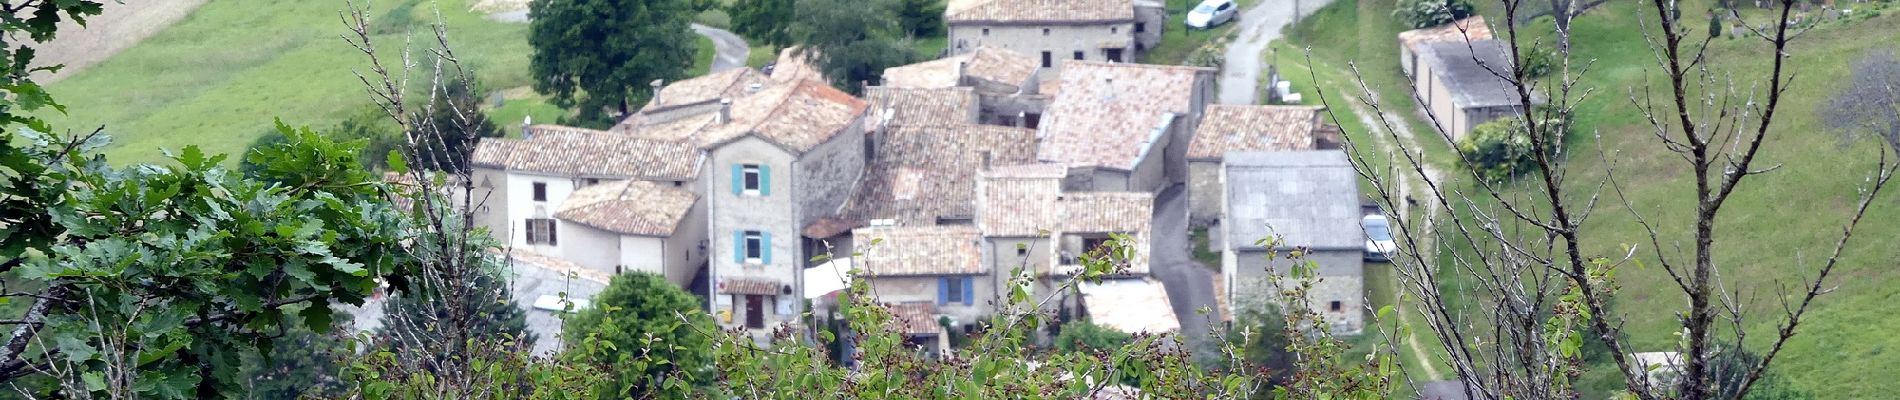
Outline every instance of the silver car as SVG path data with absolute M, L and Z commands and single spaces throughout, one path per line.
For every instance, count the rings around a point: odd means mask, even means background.
M 1191 29 L 1207 29 L 1231 21 L 1237 16 L 1238 6 L 1231 0 L 1205 0 L 1186 15 L 1185 24 Z

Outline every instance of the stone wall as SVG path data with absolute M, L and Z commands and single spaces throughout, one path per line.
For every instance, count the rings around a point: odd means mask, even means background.
M 1359 334 L 1363 328 L 1365 317 L 1362 251 L 1320 250 L 1307 255 L 1307 260 L 1319 264 L 1318 278 L 1309 294 L 1308 299 L 1315 311 L 1321 313 L 1332 325 L 1334 334 Z M 1265 251 L 1230 252 L 1226 255 L 1233 267 L 1227 272 L 1231 278 L 1230 300 L 1238 315 L 1274 304 L 1277 291 L 1267 273 L 1268 257 Z M 1284 276 L 1292 264 L 1282 254 L 1273 264 L 1274 271 Z M 1331 309 L 1336 301 L 1339 307 L 1337 312 Z
M 811 223 L 822 217 L 835 214 L 839 206 L 849 195 L 865 168 L 864 151 L 865 147 L 862 118 L 858 118 L 829 141 L 801 155 L 795 163 L 796 174 L 789 182 L 775 183 L 785 185 L 787 195 L 793 195 L 798 203 L 800 216 L 797 222 L 801 227 Z M 798 236 L 787 236 L 788 240 Z
M 962 23 L 950 25 L 948 38 L 953 54 L 964 53 L 985 45 L 1013 50 L 1028 56 L 1039 63 L 1045 52 L 1049 53 L 1052 68 L 1058 68 L 1069 60 L 1075 60 L 1075 52 L 1081 52 L 1084 60 L 1107 61 L 1107 48 L 1116 47 L 1123 48 L 1122 62 L 1135 62 L 1137 53 L 1134 47 L 1133 21 L 1113 23 L 1084 24 L 1013 25 L 997 24 Z
M 1189 162 L 1187 185 L 1189 206 L 1189 222 L 1194 226 L 1209 226 L 1220 220 L 1223 207 L 1222 163 L 1217 160 L 1196 160 Z

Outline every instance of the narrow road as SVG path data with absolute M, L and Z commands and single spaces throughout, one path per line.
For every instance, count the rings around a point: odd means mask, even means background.
M 1280 37 L 1282 29 L 1299 18 L 1309 15 L 1332 0 L 1266 0 L 1239 15 L 1235 22 L 1240 24 L 1238 37 L 1227 47 L 1219 80 L 1219 102 L 1225 104 L 1255 104 L 1258 93 L 1259 80 L 1264 69 L 1262 54 L 1267 48 L 1268 43 Z
M 1187 226 L 1187 199 L 1185 185 L 1175 185 L 1156 195 L 1152 236 L 1154 253 L 1150 257 L 1151 274 L 1160 280 L 1168 295 L 1170 304 L 1181 326 L 1181 335 L 1196 357 L 1213 356 L 1217 353 L 1209 331 L 1220 312 L 1214 299 L 1213 271 L 1197 263 L 1191 256 L 1191 243 Z M 1198 311 L 1204 307 L 1211 311 L 1205 315 Z
M 729 31 L 695 23 L 690 26 L 694 32 L 711 39 L 715 46 L 715 55 L 710 71 L 714 73 L 744 66 L 750 49 L 744 39 Z

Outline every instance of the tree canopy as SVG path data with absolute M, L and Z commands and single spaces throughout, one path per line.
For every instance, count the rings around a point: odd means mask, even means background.
M 900 6 L 893 0 L 852 1 L 846 0 L 797 0 L 794 20 L 789 28 L 791 39 L 810 55 L 822 72 L 832 80 L 833 85 L 855 94 L 860 93 L 864 82 L 875 84 L 880 80 L 884 69 L 914 61 L 912 52 L 907 43 L 899 14 Z
M 667 394 L 659 397 L 675 398 L 691 392 L 711 379 L 707 371 L 711 364 L 712 333 L 716 331 L 710 318 L 702 310 L 700 301 L 659 275 L 641 272 L 616 275 L 605 289 L 592 299 L 593 307 L 576 312 L 564 325 L 567 342 L 582 344 L 563 355 L 569 360 L 604 365 L 614 373 L 599 394 L 602 398 L 627 398 L 642 394 Z
M 688 0 L 534 0 L 530 5 L 529 43 L 533 48 L 530 67 L 536 91 L 550 95 L 557 105 L 578 108 L 580 125 L 603 127 L 612 123 L 612 118 L 630 113 L 651 96 L 649 82 L 656 80 L 673 80 L 685 77 L 696 51 L 689 25 L 695 3 Z
M 733 31 L 751 41 L 753 45 L 780 46 L 791 44 L 789 25 L 794 16 L 795 0 L 736 0 L 725 8 L 731 18 Z

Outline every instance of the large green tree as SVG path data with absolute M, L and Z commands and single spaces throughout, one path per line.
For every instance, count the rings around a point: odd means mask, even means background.
M 861 93 L 863 82 L 878 83 L 884 69 L 914 61 L 899 16 L 900 5 L 894 0 L 797 0 L 794 20 L 790 27 L 791 37 L 810 55 L 822 72 L 832 80 L 834 85 L 853 93 Z
M 790 43 L 789 25 L 794 16 L 795 0 L 736 0 L 725 8 L 731 19 L 733 31 L 751 41 L 753 45 L 782 46 Z
M 688 0 L 534 0 L 530 5 L 531 23 L 529 41 L 534 50 L 529 64 L 536 91 L 551 95 L 557 105 L 578 108 L 580 125 L 603 127 L 610 124 L 616 115 L 626 115 L 651 96 L 649 82 L 657 79 L 672 80 L 683 78 L 692 64 L 696 48 L 689 26 L 695 4 Z
M 598 398 L 678 398 L 710 380 L 712 338 L 716 331 L 711 319 L 700 310 L 702 302 L 660 276 L 649 273 L 629 273 L 616 276 L 604 290 L 592 299 L 593 306 L 574 314 L 565 324 L 564 333 L 570 346 L 564 357 L 572 361 L 602 365 L 614 373 Z
M 930 37 L 941 36 L 945 29 L 943 17 L 945 10 L 944 0 L 899 0 L 901 6 L 900 11 L 901 23 L 906 32 L 913 37 Z

